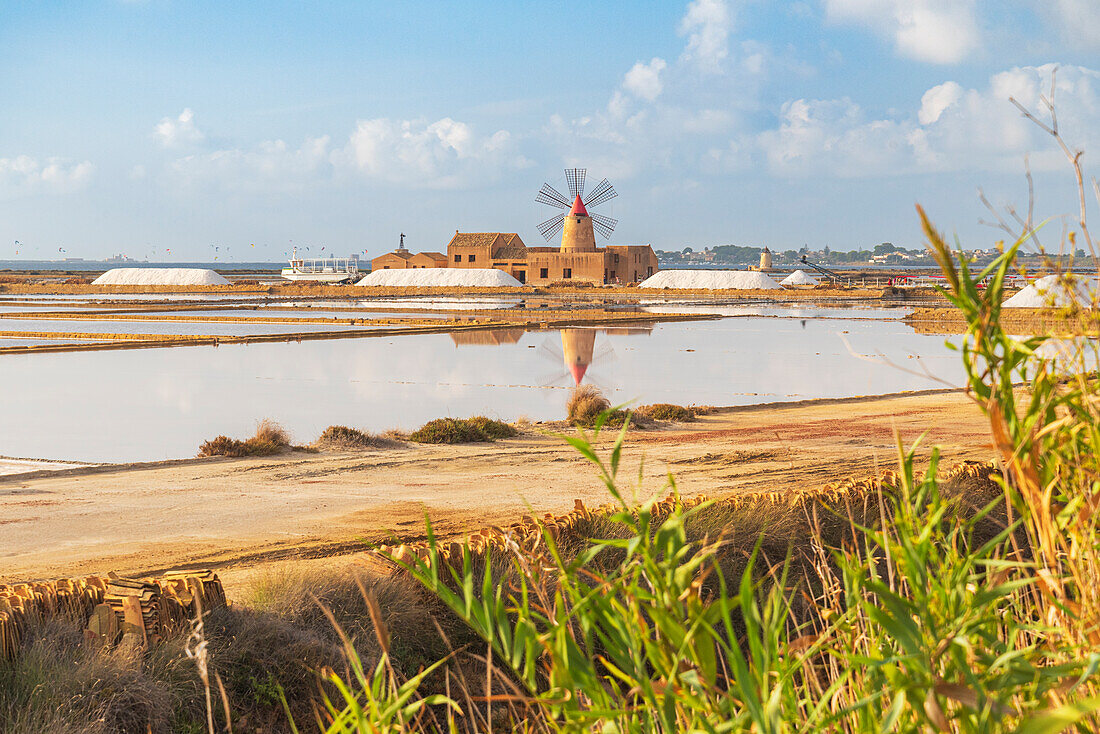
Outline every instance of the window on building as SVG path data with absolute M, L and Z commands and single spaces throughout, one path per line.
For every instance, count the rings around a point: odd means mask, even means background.
M 468 257 L 468 262 L 472 262 L 471 263 L 476 261 L 476 255 L 474 254 L 469 254 Z
M 461 262 L 462 258 L 461 254 L 455 254 L 454 258 L 454 262 Z
M 610 278 L 613 282 L 616 278 L 616 271 L 611 271 L 610 274 Z
M 619 263 L 619 254 L 616 253 L 614 256 L 614 263 L 617 264 Z
M 651 266 L 647 268 L 647 277 L 654 275 L 653 274 L 653 269 Z
M 572 271 L 571 268 L 566 268 L 564 269 L 563 270 L 563 279 L 571 279 L 572 275 Z
M 544 279 L 548 278 L 548 268 L 541 268 L 540 271 L 540 279 Z

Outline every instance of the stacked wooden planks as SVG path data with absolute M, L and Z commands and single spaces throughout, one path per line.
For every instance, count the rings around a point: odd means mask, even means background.
M 154 643 L 173 633 L 186 628 L 198 613 L 225 606 L 227 602 L 219 577 L 211 570 L 194 570 L 170 573 L 158 578 L 132 579 L 112 575 L 7 585 L 0 585 L 0 660 L 15 659 L 29 626 L 57 617 L 88 619 L 87 639 L 112 644 L 128 633 L 141 646 Z

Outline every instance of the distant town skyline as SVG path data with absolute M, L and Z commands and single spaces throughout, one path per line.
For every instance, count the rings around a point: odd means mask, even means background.
M 913 205 L 918 202 L 968 249 L 985 249 L 1004 235 L 978 222 L 989 218 L 975 193 L 980 186 L 993 203 L 1026 206 L 1025 155 L 1034 174 L 1038 218 L 1074 213 L 1075 200 L 1070 170 L 1048 136 L 1020 116 L 1009 96 L 1036 110 L 1057 66 L 1057 101 L 1062 131 L 1095 176 L 1100 170 L 1100 5 L 1088 0 L 807 0 L 803 2 L 696 0 L 686 3 L 402 3 L 180 2 L 176 0 L 97 0 L 80 2 L 6 4 L 0 19 L 0 259 L 101 259 L 114 254 L 171 261 L 280 260 L 296 245 L 314 254 L 375 256 L 394 248 L 402 231 L 411 250 L 441 250 L 456 231 L 517 231 L 529 246 L 543 243 L 535 227 L 547 214 L 533 199 L 543 181 L 560 184 L 564 166 L 587 167 L 591 181 L 608 176 L 620 194 L 606 213 L 620 221 L 612 242 L 673 250 L 729 244 L 788 249 L 869 249 L 886 240 L 910 249 L 922 244 Z

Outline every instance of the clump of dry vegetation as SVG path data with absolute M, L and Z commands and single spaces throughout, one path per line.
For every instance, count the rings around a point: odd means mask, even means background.
M 482 416 L 466 419 L 442 418 L 430 421 L 409 435 L 409 440 L 419 443 L 450 444 L 489 442 L 503 438 L 509 438 L 519 434 L 515 427 L 507 423 Z
M 657 403 L 659 404 L 643 405 L 636 409 L 635 414 L 643 419 L 671 422 L 690 422 L 696 419 L 695 408 L 665 403 Z
M 314 444 L 318 449 L 335 450 L 377 449 L 394 448 L 402 445 L 402 441 L 387 435 L 374 434 L 345 426 L 334 425 L 326 428 Z
M 625 421 L 629 419 L 632 425 L 639 426 L 643 424 L 646 419 L 642 416 L 619 409 L 611 409 L 610 401 L 604 396 L 598 387 L 590 384 L 574 387 L 566 406 L 567 418 L 568 422 L 574 425 L 587 428 L 593 427 L 602 414 L 606 414 L 603 425 L 614 426 L 622 426 Z
M 255 434 L 248 439 L 240 440 L 221 435 L 202 443 L 199 450 L 199 456 L 204 457 L 222 456 L 229 457 L 266 456 L 282 453 L 291 447 L 289 434 L 277 423 L 268 419 L 263 419 L 258 424 Z

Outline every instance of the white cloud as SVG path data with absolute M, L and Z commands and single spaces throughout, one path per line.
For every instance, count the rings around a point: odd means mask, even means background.
M 0 191 L 6 198 L 24 193 L 64 193 L 80 189 L 89 181 L 94 169 L 93 165 L 89 160 L 77 163 L 58 158 L 49 158 L 42 162 L 30 156 L 23 155 L 12 158 L 0 158 Z
M 329 135 L 309 138 L 296 149 L 282 140 L 265 141 L 251 148 L 231 148 L 184 156 L 171 162 L 167 170 L 174 181 L 188 183 L 213 182 L 228 188 L 267 190 L 296 190 L 306 185 L 347 177 L 378 183 L 396 184 L 410 188 L 447 188 L 494 180 L 505 171 L 529 165 L 507 131 L 502 130 L 488 136 L 480 136 L 466 123 L 445 118 L 429 124 L 424 120 L 397 120 L 379 118 L 359 121 L 343 146 L 333 146 Z
M 1093 0 L 1031 0 L 1037 10 L 1060 30 L 1065 38 L 1084 49 L 1095 50 L 1100 37 L 1100 4 Z
M 919 122 L 923 125 L 928 125 L 936 122 L 947 108 L 957 103 L 963 97 L 963 88 L 955 82 L 949 81 L 932 88 L 925 92 L 921 99 L 921 105 L 918 115 Z
M 1052 149 L 1048 136 L 1020 115 L 1008 98 L 1013 97 L 1031 110 L 1041 111 L 1040 95 L 1048 92 L 1053 65 L 1015 68 L 993 75 L 984 89 L 966 89 L 951 81 L 927 90 L 912 113 L 876 120 L 850 100 L 792 100 L 782 107 L 779 127 L 759 133 L 755 139 L 773 174 L 793 176 L 816 175 L 850 177 L 970 170 L 1020 171 L 1024 155 L 1032 154 L 1032 167 L 1039 170 L 1066 165 Z M 1100 136 L 1093 122 L 1100 114 L 1100 72 L 1080 67 L 1066 66 L 1058 70 L 1056 94 L 1060 127 L 1071 143 L 1089 150 L 1100 147 Z
M 720 71 L 721 65 L 728 55 L 728 37 L 731 31 L 733 22 L 733 14 L 725 0 L 692 0 L 680 24 L 680 34 L 688 36 L 688 42 L 681 59 L 694 63 L 702 71 L 713 72 Z
M 663 58 L 655 57 L 647 64 L 639 61 L 624 75 L 623 88 L 640 98 L 652 103 L 661 94 L 662 88 L 661 73 L 667 66 L 667 62 Z
M 937 64 L 952 64 L 960 62 L 980 46 L 981 37 L 976 12 L 976 0 L 824 0 L 827 20 L 839 23 L 852 23 L 867 27 L 880 36 L 893 42 L 898 53 L 906 57 Z
M 189 108 L 185 108 L 176 118 L 165 117 L 154 127 L 153 136 L 164 148 L 180 148 L 195 147 L 203 144 L 206 140 L 206 136 L 195 124 L 193 111 Z
M 359 121 L 342 152 L 342 159 L 358 172 L 372 179 L 421 188 L 450 188 L 475 181 L 492 179 L 505 170 L 526 167 L 530 162 L 519 153 L 511 134 L 504 129 L 487 136 L 480 136 L 467 124 L 447 117 L 432 123 L 422 120 L 396 120 L 380 118 Z

